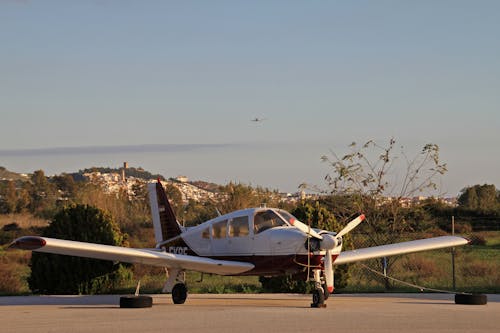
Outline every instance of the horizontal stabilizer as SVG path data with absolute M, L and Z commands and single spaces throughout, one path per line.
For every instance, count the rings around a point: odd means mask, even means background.
M 391 256 L 422 251 L 458 246 L 464 245 L 468 244 L 468 240 L 464 238 L 456 236 L 444 236 L 418 240 L 392 244 L 360 249 L 347 251 L 343 251 L 337 258 L 334 263 L 336 265 L 359 261 L 371 259 Z

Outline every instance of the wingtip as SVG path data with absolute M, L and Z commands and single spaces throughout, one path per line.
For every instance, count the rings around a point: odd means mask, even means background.
M 46 240 L 40 237 L 34 236 L 25 236 L 15 240 L 9 245 L 9 249 L 35 250 L 45 246 L 46 244 Z

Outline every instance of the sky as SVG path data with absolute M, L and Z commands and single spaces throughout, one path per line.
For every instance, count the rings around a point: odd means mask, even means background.
M 30 1 L 0 0 L 0 165 L 17 172 L 32 172 L 41 168 L 49 174 L 74 171 L 91 166 L 118 166 L 121 161 L 172 177 L 183 173 L 190 178 L 218 182 L 237 181 L 293 192 L 302 181 L 323 187 L 325 174 L 331 171 L 319 158 L 331 151 L 342 154 L 353 141 L 361 143 L 371 139 L 385 144 L 392 137 L 412 155 L 427 143 L 439 144 L 441 160 L 447 163 L 449 172 L 441 179 L 442 191 L 452 196 L 467 186 L 486 183 L 500 187 L 500 7 L 500 1 L 403 1 L 216 1 Z M 163 145 L 161 149 L 148 149 L 141 155 L 136 148 Z M 263 122 L 250 122 L 254 117 L 265 118 Z

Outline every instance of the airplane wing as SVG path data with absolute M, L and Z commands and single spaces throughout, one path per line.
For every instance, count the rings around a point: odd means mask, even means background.
M 9 248 L 21 249 L 47 253 L 75 256 L 130 263 L 138 263 L 183 270 L 189 270 L 207 273 L 212 273 L 222 275 L 230 275 L 242 273 L 253 269 L 254 265 L 250 263 L 233 261 L 219 260 L 188 255 L 175 254 L 164 252 L 158 249 L 140 249 L 81 242 L 34 236 L 25 236 L 15 240 L 10 244 Z
M 456 236 L 444 236 L 432 238 L 412 241 L 386 245 L 341 252 L 334 263 L 336 265 L 359 261 L 376 258 L 386 257 L 396 255 L 422 251 L 451 247 L 464 245 L 469 242 L 467 239 Z

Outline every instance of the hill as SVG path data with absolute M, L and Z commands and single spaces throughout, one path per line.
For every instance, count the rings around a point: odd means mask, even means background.
M 22 180 L 26 180 L 27 178 L 27 176 L 7 170 L 5 167 L 0 166 L 0 180 L 15 180 L 13 181 Z
M 125 171 L 126 177 L 133 177 L 145 180 L 157 179 L 166 180 L 163 176 L 159 174 L 153 174 L 147 171 L 140 167 L 138 168 L 132 167 L 128 167 Z M 120 174 L 124 168 L 95 167 L 92 168 L 88 168 L 83 170 L 79 170 L 77 173 L 71 174 L 75 180 L 81 180 L 85 177 L 83 175 L 86 173 L 99 172 L 103 174 L 108 173 L 116 173 Z

